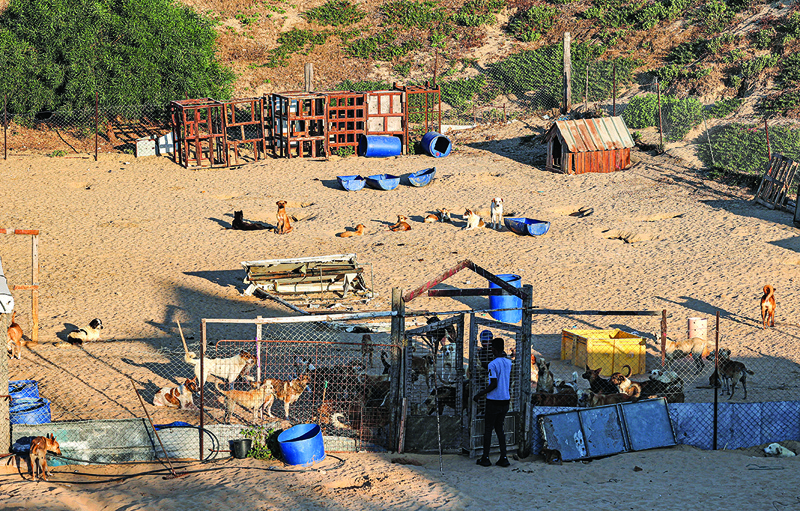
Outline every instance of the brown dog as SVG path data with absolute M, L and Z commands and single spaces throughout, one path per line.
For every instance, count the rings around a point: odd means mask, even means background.
M 763 289 L 764 294 L 761 298 L 761 312 L 763 327 L 765 330 L 768 326 L 774 327 L 774 317 L 776 309 L 776 303 L 774 295 L 774 288 L 770 285 L 765 285 Z
M 31 474 L 35 481 L 38 473 L 43 480 L 47 481 L 47 452 L 52 452 L 59 456 L 62 454 L 58 443 L 52 433 L 48 436 L 34 438 L 31 442 L 30 454 L 29 455 Z
M 286 206 L 287 202 L 283 200 L 276 202 L 278 208 L 277 215 L 277 219 L 278 223 L 275 231 L 279 234 L 285 234 L 291 232 L 293 228 L 291 226 L 289 217 L 286 211 Z
M 749 374 L 754 376 L 754 372 L 746 368 L 745 363 L 730 360 L 731 350 L 726 348 L 721 348 L 718 353 L 719 373 L 715 371 L 709 379 L 712 386 L 719 386 L 718 373 L 721 377 L 723 390 L 723 394 L 729 394 L 729 400 L 732 398 L 736 388 L 737 381 L 741 381 L 744 391 L 744 395 L 743 399 L 747 399 L 746 377 Z
M 609 394 L 591 393 L 589 402 L 589 406 L 593 407 L 614 404 L 626 402 L 632 399 L 628 394 L 622 393 Z
M 292 380 L 283 380 L 275 378 L 265 380 L 272 385 L 274 392 L 267 396 L 264 405 L 269 417 L 275 417 L 272 413 L 271 408 L 276 397 L 284 403 L 285 418 L 289 419 L 289 406 L 298 400 L 308 385 L 310 376 L 307 372 Z
M 363 224 L 358 224 L 355 229 L 355 231 L 348 231 L 336 234 L 336 236 L 343 238 L 347 238 L 355 236 L 359 236 L 363 235 L 365 227 Z
M 193 401 L 192 394 L 199 391 L 196 379 L 185 379 L 184 383 L 176 387 L 163 387 L 154 395 L 153 402 L 153 406 L 160 406 L 172 408 L 192 410 L 198 410 Z
M 21 359 L 21 355 L 23 344 L 22 340 L 23 336 L 22 328 L 15 321 L 16 310 L 12 314 L 11 323 L 7 331 L 7 348 L 10 355 L 13 358 Z
M 684 358 L 691 355 L 694 361 L 696 368 L 696 373 L 700 373 L 704 367 L 703 358 L 708 356 L 709 352 L 707 339 L 695 337 L 687 340 L 675 341 L 667 339 L 665 347 L 665 360 L 668 367 L 671 367 L 673 361 Z
M 390 226 L 389 229 L 391 231 L 406 231 L 411 230 L 411 227 L 406 216 L 398 215 L 398 220 L 396 224 Z
M 226 409 L 223 421 L 229 424 L 231 415 L 236 403 L 246 408 L 252 409 L 254 423 L 257 419 L 263 419 L 263 405 L 271 396 L 274 400 L 274 389 L 270 380 L 267 380 L 260 384 L 258 388 L 249 391 L 235 390 L 224 390 L 220 388 L 219 382 L 215 382 L 216 390 L 225 396 L 225 409 Z

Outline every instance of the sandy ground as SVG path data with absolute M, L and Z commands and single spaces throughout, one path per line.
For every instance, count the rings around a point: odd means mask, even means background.
M 547 173 L 536 167 L 543 151 L 529 137 L 543 133 L 543 125 L 515 122 L 505 127 L 454 135 L 457 150 L 445 159 L 411 156 L 384 159 L 268 160 L 235 169 L 190 171 L 164 159 L 101 154 L 100 159 L 15 156 L 0 164 L 0 226 L 41 229 L 40 343 L 11 364 L 12 379 L 40 379 L 42 388 L 54 390 L 67 375 L 79 382 L 96 375 L 104 383 L 96 391 L 112 401 L 131 398 L 129 383 L 115 363 L 99 364 L 100 356 L 118 350 L 126 357 L 164 347 L 181 349 L 174 322 L 180 320 L 189 336 L 199 340 L 200 318 L 241 318 L 288 314 L 282 306 L 243 295 L 241 261 L 347 253 L 372 266 L 377 297 L 368 303 L 348 302 L 354 310 L 389 310 L 392 287 L 413 289 L 467 258 L 495 273 L 517 273 L 535 288 L 535 305 L 543 308 L 668 310 L 670 337 L 683 337 L 688 317 L 721 315 L 720 335 L 735 357 L 758 371 L 749 381 L 751 400 L 797 399 L 798 348 L 798 301 L 794 282 L 800 262 L 800 243 L 790 214 L 753 205 L 751 191 L 711 181 L 671 159 L 634 153 L 639 163 L 626 172 L 569 176 Z M 149 475 L 103 485 L 29 483 L 14 475 L 0 478 L 0 506 L 7 509 L 190 509 L 225 506 L 233 509 L 338 508 L 547 508 L 698 509 L 714 502 L 760 509 L 800 509 L 792 460 L 753 459 L 742 454 L 679 447 L 553 467 L 536 458 L 513 463 L 512 470 L 478 468 L 466 457 L 446 456 L 442 475 L 435 457 L 417 456 L 423 467 L 391 465 L 391 455 L 347 454 L 343 468 L 293 474 L 243 469 L 263 466 L 250 460 L 171 482 Z M 534 321 L 534 349 L 549 359 L 557 359 L 562 327 L 604 328 L 619 322 L 646 335 L 652 356 L 659 318 L 647 321 L 543 316 Z M 507 231 L 461 231 L 463 209 L 477 207 L 488 221 L 490 199 L 503 196 L 507 212 L 552 222 L 548 235 L 523 238 Z M 438 168 L 436 182 L 422 189 L 402 185 L 394 191 L 343 192 L 336 183 L 336 175 L 387 173 L 402 175 L 434 165 Z M 30 283 L 30 239 L 4 236 L 0 254 L 10 284 Z M 50 344 L 98 316 L 104 323 L 103 342 L 73 360 Z M 234 210 L 243 210 L 245 219 L 275 225 L 275 201 L 286 200 L 297 219 L 290 235 L 228 230 Z M 460 310 L 487 306 L 481 297 L 457 300 L 420 298 L 408 305 L 411 310 Z M 767 282 L 777 288 L 777 327 L 762 330 L 757 302 Z M 138 382 L 158 388 L 171 376 L 126 363 Z M 454 212 L 455 224 L 423 224 L 422 217 L 444 206 Z M 19 324 L 30 334 L 29 297 L 17 292 Z M 481 279 L 466 271 L 447 281 L 453 286 L 482 287 Z M 395 233 L 386 230 L 399 213 L 411 217 L 412 231 Z M 77 403 L 103 414 L 108 403 L 83 395 Z M 342 240 L 334 235 L 362 222 L 366 235 Z M 210 332 L 215 339 L 252 334 L 241 329 Z M 138 416 L 136 401 L 119 404 L 129 416 Z M 569 216 L 582 207 L 594 208 L 591 217 Z M 557 376 L 566 377 L 574 368 L 563 366 Z M 75 483 L 90 481 L 92 477 L 75 475 Z M 139 467 L 108 470 L 136 472 Z

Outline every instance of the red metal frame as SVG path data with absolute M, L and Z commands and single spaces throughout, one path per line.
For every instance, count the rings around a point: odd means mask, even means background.
M 328 150 L 332 152 L 342 147 L 357 147 L 361 136 L 366 135 L 367 115 L 367 94 L 363 92 L 331 92 L 325 93 L 328 97 L 327 130 Z
M 367 91 L 367 122 L 366 131 L 367 135 L 387 135 L 401 137 L 403 154 L 407 154 L 407 123 L 405 94 L 401 89 L 383 91 Z
M 224 128 L 225 137 L 224 141 L 228 158 L 233 154 L 235 164 L 239 164 L 240 156 L 240 145 L 245 144 L 252 144 L 252 157 L 254 161 L 258 161 L 260 155 L 266 155 L 266 146 L 264 107 L 264 97 L 256 98 L 237 99 L 224 103 Z
M 405 95 L 406 127 L 406 137 L 409 141 L 409 129 L 418 126 L 422 134 L 432 131 L 431 126 L 435 121 L 436 131 L 441 133 L 441 93 L 438 86 L 431 87 L 429 83 L 425 82 L 424 86 L 412 85 L 399 87 L 395 84 L 395 89 L 403 91 Z M 417 115 L 421 116 L 421 122 L 414 119 Z M 416 96 L 422 96 L 417 101 Z
M 324 94 L 293 92 L 270 95 L 271 119 L 271 124 L 273 136 L 273 155 L 286 158 L 299 157 L 327 157 L 327 139 L 326 135 L 327 99 Z
M 224 106 L 221 102 L 208 98 L 173 101 L 170 105 L 170 116 L 175 146 L 173 160 L 185 167 L 220 167 L 229 165 L 225 143 L 224 116 Z

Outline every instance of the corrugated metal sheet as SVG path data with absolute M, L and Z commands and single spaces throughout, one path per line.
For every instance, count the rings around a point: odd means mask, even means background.
M 553 129 L 557 129 L 566 143 L 568 152 L 588 152 L 609 150 L 634 147 L 634 142 L 622 117 L 614 117 L 561 121 L 557 121 Z

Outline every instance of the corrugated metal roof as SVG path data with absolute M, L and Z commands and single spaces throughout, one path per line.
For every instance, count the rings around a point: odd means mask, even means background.
M 613 117 L 560 121 L 555 122 L 554 129 L 558 129 L 567 146 L 568 151 L 573 153 L 599 151 L 634 147 L 634 142 L 622 118 L 618 116 Z

